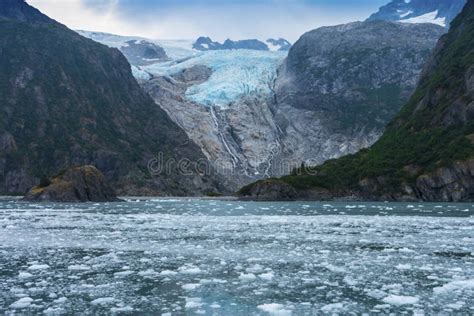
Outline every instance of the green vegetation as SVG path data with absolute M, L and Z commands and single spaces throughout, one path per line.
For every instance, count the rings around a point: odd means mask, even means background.
M 44 174 L 52 175 L 73 165 L 93 164 L 101 168 L 114 185 L 132 187 L 152 186 L 157 180 L 149 176 L 147 162 L 162 152 L 164 160 L 171 158 L 178 160 L 182 157 L 197 160 L 204 157 L 197 146 L 190 143 L 186 135 L 167 115 L 139 86 L 132 75 L 130 66 L 123 55 L 116 49 L 112 49 L 85 38 L 53 21 L 39 24 L 0 19 L 0 137 L 5 131 L 14 137 L 17 147 L 16 151 L 0 153 L 0 157 L 6 160 L 0 173 L 9 172 L 25 173 L 29 179 L 40 179 Z M 0 181 L 0 193 L 21 194 L 25 191 L 12 191 L 10 186 Z M 174 174 L 160 181 L 178 182 L 180 176 Z

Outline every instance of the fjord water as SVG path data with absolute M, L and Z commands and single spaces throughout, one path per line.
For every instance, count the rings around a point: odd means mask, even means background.
M 380 203 L 250 202 L 190 199 L 167 199 L 131 200 L 122 203 L 84 204 L 31 204 L 6 198 L 0 200 L 0 313 L 98 313 L 121 312 L 178 315 L 206 314 L 211 315 L 311 315 L 323 313 L 394 313 L 408 312 L 472 314 L 474 309 L 474 204 Z

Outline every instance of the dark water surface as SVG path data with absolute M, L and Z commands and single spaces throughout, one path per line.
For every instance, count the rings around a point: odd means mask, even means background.
M 119 203 L 85 204 L 31 204 L 4 198 L 0 200 L 0 313 L 39 313 L 54 314 L 77 313 L 142 313 L 172 315 L 292 315 L 384 313 L 474 313 L 474 204 L 382 203 L 250 202 L 189 199 L 154 199 Z

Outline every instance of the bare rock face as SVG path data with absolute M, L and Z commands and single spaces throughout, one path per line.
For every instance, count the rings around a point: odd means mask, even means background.
M 110 202 L 119 201 L 113 189 L 107 182 L 104 176 L 98 169 L 93 166 L 83 166 L 69 169 L 65 172 L 55 177 L 51 180 L 43 180 L 41 184 L 31 189 L 24 198 L 25 201 L 58 202 Z

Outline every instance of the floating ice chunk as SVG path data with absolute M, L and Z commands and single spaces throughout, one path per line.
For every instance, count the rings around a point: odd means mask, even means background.
M 10 308 L 17 309 L 25 308 L 29 306 L 33 301 L 33 299 L 29 297 L 24 297 L 22 298 L 21 298 L 12 304 L 11 303 Z
M 147 277 L 156 275 L 156 273 L 153 269 L 149 269 L 145 271 L 142 271 L 138 272 L 138 275 L 143 277 Z
M 284 305 L 273 303 L 269 304 L 264 304 L 256 306 L 259 307 L 257 308 L 268 313 L 271 315 L 280 316 L 287 316 L 292 314 L 291 310 L 285 309 Z
M 271 281 L 274 277 L 274 273 L 271 271 L 269 272 L 258 275 L 260 276 L 257 276 L 263 280 L 267 281 Z
M 440 287 L 437 287 L 433 289 L 434 294 L 445 294 L 454 291 L 470 290 L 474 290 L 474 279 L 471 279 L 467 280 L 459 280 L 450 282 Z
M 129 270 L 125 270 L 127 271 L 122 271 L 114 273 L 114 276 L 117 277 L 125 277 L 135 273 L 136 272 Z
M 186 274 L 198 274 L 202 273 L 202 270 L 200 268 L 193 266 L 183 266 L 178 269 L 179 273 Z
M 333 304 L 328 304 L 322 307 L 321 310 L 322 312 L 327 313 L 333 313 L 338 311 L 342 309 L 343 309 L 344 305 L 341 303 L 331 303 Z
M 365 290 L 366 294 L 371 297 L 377 299 L 381 299 L 387 296 L 387 293 L 384 291 L 376 289 L 372 289 L 374 290 Z
M 344 268 L 338 267 L 331 264 L 327 264 L 323 266 L 329 270 L 329 271 L 337 273 L 344 273 L 347 271 Z
M 396 269 L 401 270 L 408 270 L 412 269 L 412 265 L 408 264 L 400 264 L 396 266 Z
M 62 298 L 57 298 L 59 299 L 54 300 L 54 303 L 61 304 L 66 302 L 67 300 L 67 298 L 65 297 L 60 297 Z
M 446 305 L 446 307 L 450 308 L 451 309 L 458 310 L 464 307 L 465 306 L 465 302 L 459 301 L 458 302 Z
M 384 302 L 393 305 L 401 306 L 402 305 L 412 305 L 418 303 L 419 299 L 418 297 L 410 296 L 390 295 L 381 300 Z
M 68 270 L 71 271 L 85 271 L 90 270 L 90 267 L 85 265 L 70 265 L 69 267 L 68 265 Z
M 32 270 L 44 270 L 49 268 L 49 265 L 45 264 L 36 264 L 32 265 L 27 269 Z
M 27 272 L 20 272 L 18 276 L 18 278 L 22 279 L 26 279 L 32 277 L 33 275 Z
M 246 269 L 246 272 L 249 273 L 258 273 L 263 271 L 263 267 L 259 264 L 257 264 L 253 266 Z
M 105 305 L 113 303 L 115 300 L 115 298 L 111 297 L 105 297 L 101 298 L 98 298 L 92 301 L 91 304 L 94 305 Z
M 186 298 L 186 302 L 185 307 L 187 309 L 193 309 L 201 307 L 204 304 L 201 302 L 201 298 Z
M 185 284 L 181 287 L 185 290 L 194 290 L 201 286 L 201 284 L 197 283 L 192 283 L 188 284 Z
M 111 312 L 114 313 L 129 313 L 134 311 L 134 309 L 130 306 L 124 306 L 122 307 L 115 307 L 111 308 Z
M 176 271 L 168 270 L 164 270 L 159 273 L 162 276 L 173 276 L 177 274 L 177 272 Z
M 243 282 L 250 282 L 255 281 L 256 277 L 253 273 L 245 274 L 246 273 L 241 273 L 239 277 L 239 279 Z

